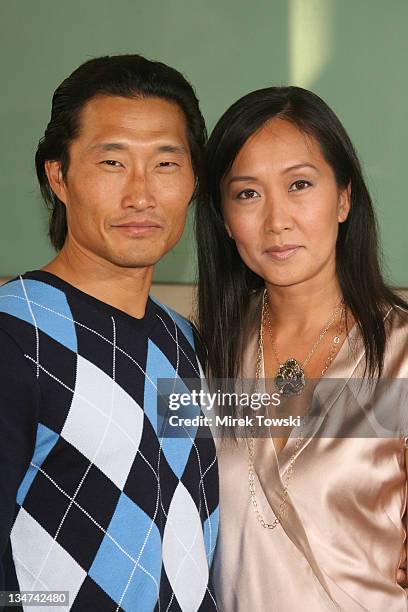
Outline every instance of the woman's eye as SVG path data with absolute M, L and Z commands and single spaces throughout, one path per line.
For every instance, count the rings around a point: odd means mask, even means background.
M 258 196 L 259 195 L 255 190 L 251 189 L 246 189 L 242 191 L 235 197 L 238 199 L 243 200 L 252 199 Z
M 292 184 L 289 189 L 289 191 L 299 191 L 304 190 L 311 186 L 311 182 L 304 180 L 299 180 L 292 183 Z

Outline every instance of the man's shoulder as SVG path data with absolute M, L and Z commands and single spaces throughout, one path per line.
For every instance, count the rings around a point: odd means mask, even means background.
M 24 274 L 9 281 L 0 287 L 0 328 L 14 338 L 28 350 L 26 344 L 32 341 L 40 330 L 69 347 L 75 350 L 75 337 L 72 316 L 65 293 L 56 287 L 48 283 L 39 275 L 34 272 Z M 32 333 L 34 328 L 36 333 Z
M 51 294 L 57 292 L 62 293 L 42 279 L 37 278 L 37 272 L 31 272 L 22 274 L 11 279 L 0 286 L 0 313 L 6 309 L 10 310 L 14 309 L 20 311 L 21 302 L 28 303 L 34 299 L 47 300 Z
M 44 310 L 57 310 L 66 304 L 66 299 L 64 291 L 50 283 L 42 275 L 41 271 L 35 271 L 22 274 L 8 281 L 0 286 L 0 312 L 6 312 L 19 318 L 23 312 L 25 317 L 33 305 Z
M 12 316 L 18 316 L 21 310 L 22 305 L 26 300 L 23 290 L 23 284 L 22 277 L 16 277 L 9 280 L 0 286 L 0 312 Z

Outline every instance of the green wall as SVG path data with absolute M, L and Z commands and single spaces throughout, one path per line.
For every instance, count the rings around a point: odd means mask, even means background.
M 314 90 L 334 108 L 347 128 L 363 161 L 366 175 L 375 200 L 382 235 L 386 274 L 394 285 L 408 287 L 407 251 L 408 213 L 407 197 L 408 81 L 406 72 L 408 52 L 408 0 L 400 0 L 214 0 L 198 1 L 130 0 L 0 0 L 0 35 L 2 90 L 0 101 L 1 150 L 0 179 L 0 277 L 42 266 L 52 255 L 46 236 L 46 215 L 38 195 L 33 168 L 34 150 L 48 120 L 52 93 L 61 80 L 86 59 L 99 55 L 135 52 L 166 62 L 182 71 L 195 85 L 209 129 L 229 104 L 248 91 L 272 84 L 298 84 Z M 156 269 L 156 281 L 188 282 L 194 279 L 193 239 L 190 226 L 180 243 Z

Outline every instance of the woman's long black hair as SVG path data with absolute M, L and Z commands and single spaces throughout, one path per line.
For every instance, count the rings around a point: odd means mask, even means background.
M 270 87 L 249 93 L 231 106 L 217 123 L 209 139 L 207 151 L 207 191 L 196 202 L 196 229 L 198 264 L 198 288 L 197 305 L 198 325 L 207 350 L 207 369 L 213 378 L 234 378 L 239 375 L 246 340 L 242 334 L 252 295 L 264 286 L 264 280 L 250 270 L 242 260 L 233 241 L 226 232 L 222 213 L 221 182 L 230 169 L 238 153 L 248 138 L 270 120 L 277 117 L 292 122 L 304 133 L 315 138 L 320 145 L 322 153 L 334 172 L 337 185 L 341 189 L 351 184 L 351 209 L 346 221 L 340 224 L 336 248 L 336 261 L 337 275 L 345 302 L 360 328 L 366 352 L 366 374 L 372 376 L 381 375 L 386 343 L 386 325 L 384 318 L 385 308 L 396 306 L 407 308 L 407 304 L 384 284 L 380 268 L 376 220 L 372 203 L 355 150 L 344 128 L 338 118 L 322 99 L 310 91 L 297 87 Z

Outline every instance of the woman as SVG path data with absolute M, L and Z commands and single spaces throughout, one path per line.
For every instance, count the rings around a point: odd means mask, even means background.
M 319 418 L 310 421 L 308 413 L 292 431 L 272 432 L 273 438 L 258 437 L 253 429 L 245 439 L 225 440 L 220 446 L 221 517 L 214 571 L 221 610 L 304 610 L 399 611 L 407 609 L 405 592 L 397 583 L 397 569 L 404 558 L 406 487 L 404 432 L 396 416 L 408 404 L 404 385 L 394 381 L 408 376 L 408 316 L 406 303 L 386 287 L 380 273 L 374 212 L 355 151 L 339 119 L 317 95 L 298 87 L 272 87 L 248 94 L 228 109 L 215 127 L 208 144 L 209 195 L 197 204 L 197 229 L 199 271 L 198 314 L 201 333 L 208 350 L 208 368 L 211 378 L 272 378 L 285 406 L 292 395 L 304 411 L 305 380 L 315 379 L 309 411 L 321 407 Z M 385 393 L 388 422 L 382 422 L 381 383 L 391 379 L 396 384 Z

